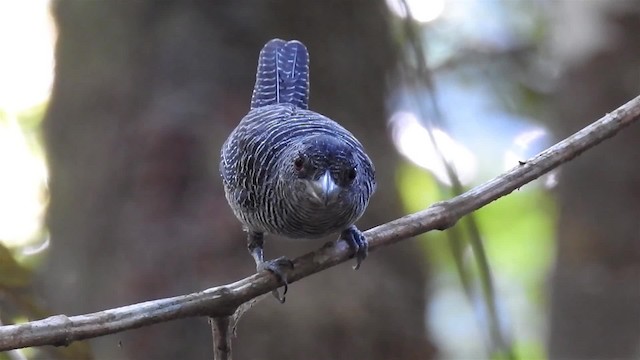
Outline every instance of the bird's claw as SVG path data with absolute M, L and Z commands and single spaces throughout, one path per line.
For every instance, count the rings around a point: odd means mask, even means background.
M 281 257 L 276 259 L 265 261 L 257 265 L 257 271 L 259 272 L 265 270 L 270 272 L 274 274 L 279 282 L 283 285 L 284 289 L 283 290 L 282 297 L 277 289 L 272 291 L 273 296 L 281 303 L 285 302 L 288 289 L 288 283 L 286 273 L 287 270 L 293 269 L 293 262 L 285 257 Z
M 351 257 L 356 257 L 356 265 L 352 267 L 355 271 L 359 269 L 363 260 L 367 257 L 368 253 L 368 242 L 366 238 L 361 231 L 354 226 L 352 226 L 342 232 L 341 238 L 345 240 L 349 246 L 353 250 L 353 254 Z

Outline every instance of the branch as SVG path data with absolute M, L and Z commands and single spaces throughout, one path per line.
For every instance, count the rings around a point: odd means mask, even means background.
M 190 294 L 140 303 L 84 315 L 73 316 L 59 315 L 18 325 L 0 326 L 0 351 L 32 346 L 49 345 L 67 345 L 74 341 L 96 337 L 177 319 L 196 316 L 215 317 L 231 316 L 240 305 L 279 287 L 277 280 L 267 272 L 261 272 L 233 283 Z M 640 95 L 613 112 L 509 171 L 452 199 L 436 203 L 422 211 L 408 215 L 371 229 L 364 233 L 369 242 L 369 250 L 373 251 L 431 230 L 444 230 L 451 227 L 462 217 L 519 188 L 564 163 L 574 158 L 586 150 L 613 136 L 625 127 L 640 119 Z M 288 275 L 289 282 L 294 282 L 349 260 L 351 250 L 344 241 L 329 242 L 316 251 L 300 256 L 293 261 L 294 267 Z
M 224 316 L 222 317 L 210 318 L 210 322 L 212 330 L 214 349 L 214 360 L 232 360 L 232 354 L 231 333 L 232 331 L 231 316 Z

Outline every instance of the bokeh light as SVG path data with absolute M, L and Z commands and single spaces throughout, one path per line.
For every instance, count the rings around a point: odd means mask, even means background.
M 28 132 L 23 121 L 25 111 L 33 113 L 33 108 L 46 103 L 51 91 L 54 64 L 53 47 L 56 35 L 49 11 L 49 2 L 45 0 L 0 2 L 0 80 L 0 150 L 0 239 L 6 246 L 18 246 L 34 239 L 41 231 L 45 205 L 45 195 L 47 172 L 44 160 L 37 141 L 29 141 L 35 139 L 34 131 Z M 40 117 L 43 111 L 39 111 L 35 116 Z M 32 114 L 26 118 L 33 118 Z
M 31 0 L 29 1 L 0 1 L 0 80 L 0 109 L 10 112 L 17 112 L 48 100 L 53 79 L 53 46 L 55 39 L 54 25 L 49 12 L 49 0 Z
M 477 161 L 473 153 L 463 145 L 453 139 L 443 130 L 435 128 L 431 129 L 436 145 L 431 140 L 428 129 L 424 127 L 416 116 L 409 112 L 396 112 L 389 121 L 391 126 L 393 141 L 400 153 L 417 165 L 430 171 L 442 184 L 451 185 L 451 181 L 442 160 L 443 157 L 455 170 L 462 184 L 469 184 L 475 179 L 477 172 Z
M 412 17 L 416 21 L 422 23 L 430 22 L 440 17 L 443 13 L 445 9 L 445 0 L 386 0 L 388 6 L 391 11 L 398 16 L 405 18 L 408 16 L 406 9 L 407 6 Z

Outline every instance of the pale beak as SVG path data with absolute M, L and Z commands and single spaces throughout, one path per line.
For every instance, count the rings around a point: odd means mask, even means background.
M 312 187 L 312 191 L 311 193 L 314 198 L 325 205 L 335 198 L 335 197 L 339 192 L 339 187 L 332 179 L 329 171 L 327 171 L 316 181 L 311 182 Z

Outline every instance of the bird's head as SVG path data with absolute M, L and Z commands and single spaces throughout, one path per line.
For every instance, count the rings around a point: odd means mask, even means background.
M 362 191 L 368 192 L 374 186 L 373 173 L 373 168 L 369 160 L 363 161 L 352 144 L 339 137 L 326 135 L 319 135 L 304 140 L 294 146 L 285 156 L 283 178 L 288 184 L 289 194 L 297 201 L 303 201 L 313 204 L 315 208 L 331 207 L 352 202 L 363 195 Z

